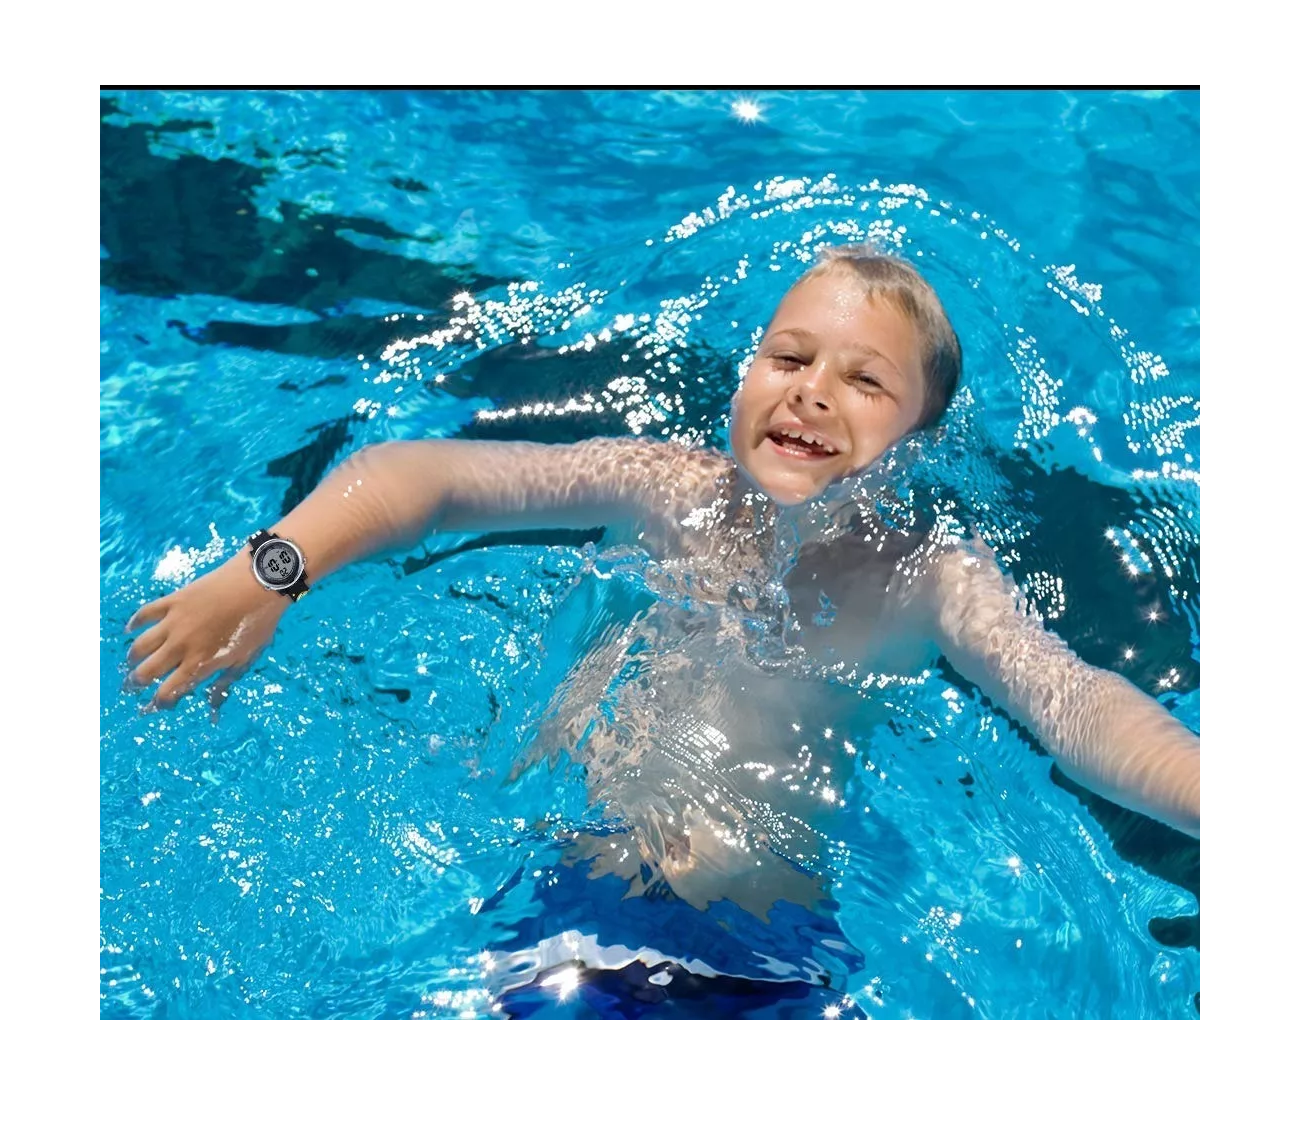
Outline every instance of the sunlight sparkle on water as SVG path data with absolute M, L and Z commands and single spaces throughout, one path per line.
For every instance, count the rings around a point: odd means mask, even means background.
M 565 1001 L 570 994 L 580 985 L 580 975 L 578 969 L 572 967 L 563 970 L 546 978 L 542 983 L 544 987 L 557 986 L 560 1001 Z
M 731 110 L 734 116 L 744 123 L 753 123 L 762 119 L 764 107 L 756 101 L 748 98 L 740 98 L 733 101 L 731 105 Z

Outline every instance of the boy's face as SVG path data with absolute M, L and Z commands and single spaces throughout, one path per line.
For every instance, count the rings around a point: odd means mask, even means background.
M 917 425 L 923 412 L 925 392 L 918 335 L 905 316 L 883 301 L 873 301 L 846 271 L 829 271 L 798 284 L 784 296 L 734 399 L 730 434 L 733 457 L 744 472 L 767 495 L 782 504 L 800 503 L 819 494 L 834 480 L 865 467 Z M 788 437 L 789 432 L 802 433 L 808 441 Z

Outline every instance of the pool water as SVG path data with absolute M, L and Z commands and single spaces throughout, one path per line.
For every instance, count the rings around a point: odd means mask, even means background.
M 343 569 L 295 608 L 213 725 L 203 697 L 146 717 L 121 685 L 129 613 L 214 564 L 297 503 L 344 456 L 382 439 L 433 437 L 566 440 L 630 433 L 722 447 L 735 381 L 780 295 L 823 242 L 869 239 L 909 257 L 939 290 L 965 348 L 965 378 L 944 439 L 899 476 L 899 502 L 944 501 L 987 539 L 1046 622 L 1086 660 L 1121 673 L 1199 730 L 1199 92 L 118 91 L 102 96 L 101 329 L 101 1016 L 116 1018 L 757 1017 L 835 1019 L 1199 1016 L 1199 844 L 1065 781 L 1033 739 L 941 662 L 920 675 L 856 675 L 839 712 L 794 740 L 839 778 L 835 812 L 792 871 L 825 899 L 754 910 L 723 896 L 698 909 L 648 870 L 618 873 L 583 850 L 625 838 L 625 817 L 596 799 L 589 767 L 541 741 L 546 713 L 614 717 L 621 693 L 582 703 L 570 676 L 608 644 L 638 634 L 648 656 L 662 641 L 649 612 L 702 623 L 732 616 L 723 603 L 697 611 L 643 555 L 586 532 L 431 534 L 418 549 Z M 738 657 L 713 654 L 715 684 L 733 677 Z

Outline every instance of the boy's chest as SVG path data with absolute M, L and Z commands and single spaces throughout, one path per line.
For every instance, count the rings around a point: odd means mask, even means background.
M 928 645 L 907 602 L 905 588 L 896 582 L 893 560 L 879 556 L 862 540 L 848 535 L 829 544 L 811 544 L 801 549 L 794 565 L 780 582 L 771 565 L 771 542 L 741 530 L 677 530 L 669 541 L 670 558 L 660 558 L 674 586 L 690 589 L 703 602 L 743 607 L 758 618 L 769 613 L 770 596 L 783 588 L 790 616 L 785 622 L 788 640 L 804 648 L 814 663 L 828 669 L 905 672 L 918 670 L 926 659 Z
M 806 547 L 784 582 L 803 647 L 821 666 L 903 674 L 921 668 L 928 646 L 893 571 L 893 564 L 847 538 L 831 544 Z
M 609 538 L 642 545 L 668 577 L 667 586 L 689 591 L 706 604 L 724 604 L 767 615 L 771 596 L 782 590 L 792 616 L 789 628 L 797 641 L 821 666 L 889 672 L 916 671 L 927 659 L 929 645 L 896 562 L 911 547 L 901 547 L 870 520 L 828 541 L 805 542 L 789 571 L 776 568 L 778 533 L 767 519 L 761 524 L 752 508 L 733 505 L 731 486 L 732 461 L 706 453 L 672 453 L 675 464 L 661 470 L 657 491 L 647 493 L 636 517 L 622 531 L 608 532 Z

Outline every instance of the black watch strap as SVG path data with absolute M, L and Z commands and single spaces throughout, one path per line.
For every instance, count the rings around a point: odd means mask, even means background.
M 305 595 L 309 589 L 307 574 L 304 567 L 305 560 L 298 547 L 297 552 L 302 558 L 302 572 L 289 588 L 269 588 L 295 602 Z M 291 543 L 271 530 L 262 529 L 255 532 L 249 537 L 248 544 L 253 557 L 262 545 L 271 540 L 277 539 Z

